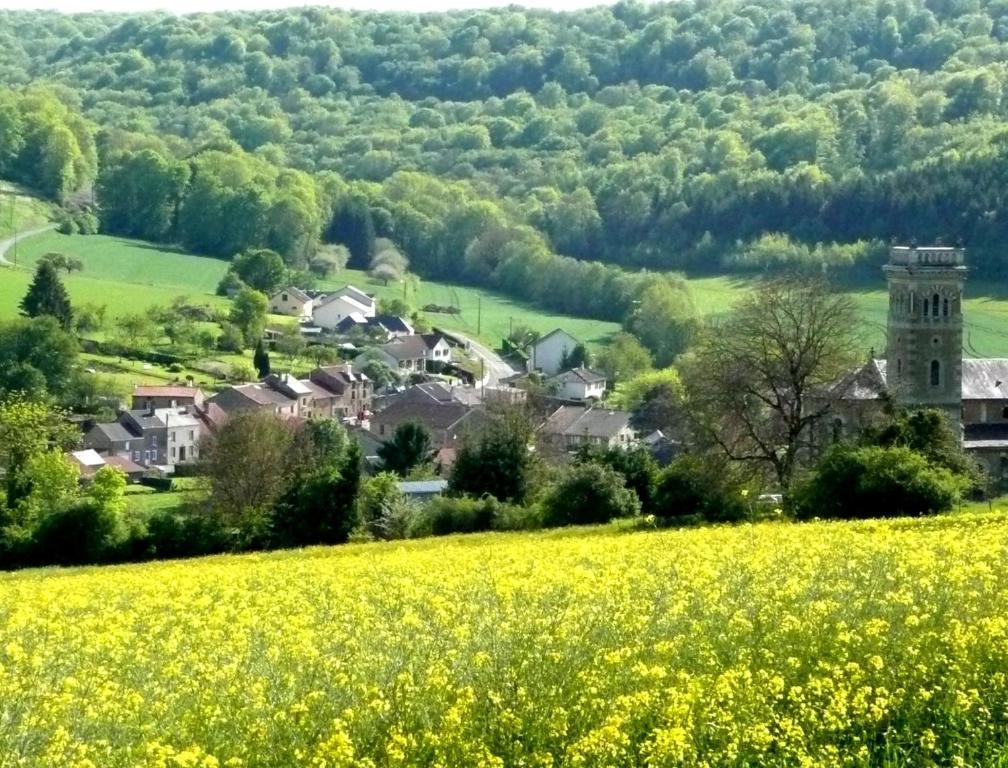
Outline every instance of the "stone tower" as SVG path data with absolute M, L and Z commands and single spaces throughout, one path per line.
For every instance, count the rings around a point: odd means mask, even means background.
M 938 408 L 946 412 L 954 424 L 961 423 L 962 401 L 962 356 L 963 342 L 962 294 L 966 271 L 963 249 L 939 246 L 931 247 L 900 246 L 891 248 L 889 263 L 884 267 L 889 291 L 889 309 L 887 327 L 886 374 L 887 386 L 896 403 L 909 406 L 921 405 Z

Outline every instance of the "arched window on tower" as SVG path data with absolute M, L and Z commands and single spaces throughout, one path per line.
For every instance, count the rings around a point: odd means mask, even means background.
M 940 364 L 938 360 L 933 360 L 930 365 L 930 382 L 931 386 L 936 387 L 940 385 Z
M 946 297 L 943 301 L 943 316 L 948 318 L 949 314 L 949 301 Z
M 939 317 L 939 309 L 940 299 L 939 294 L 935 293 L 932 299 L 932 317 Z
M 929 311 L 929 300 L 925 298 L 923 302 L 923 318 L 927 318 Z
M 900 378 L 902 374 L 902 360 L 901 358 L 897 358 L 897 377 Z

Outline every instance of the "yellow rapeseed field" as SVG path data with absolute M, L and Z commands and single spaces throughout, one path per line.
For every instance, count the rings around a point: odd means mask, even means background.
M 0 575 L 0 766 L 190 767 L 229 766 L 529 766 L 963 766 L 1008 764 L 1008 516 L 996 513 L 885 523 L 770 524 L 664 532 L 584 531 L 466 537 L 120 567 Z

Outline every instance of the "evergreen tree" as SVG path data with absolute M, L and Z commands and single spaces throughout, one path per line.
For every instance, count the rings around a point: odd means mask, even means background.
M 336 210 L 329 228 L 328 235 L 330 240 L 341 243 L 346 246 L 350 254 L 349 267 L 357 269 L 367 269 L 375 250 L 375 230 L 373 218 L 369 206 L 365 200 L 354 198 L 346 202 Z
M 264 347 L 261 339 L 258 340 L 254 351 L 253 360 L 253 364 L 260 378 L 264 378 L 270 374 L 271 369 L 269 356 Z
M 72 321 L 72 310 L 69 297 L 52 263 L 44 261 L 39 263 L 32 282 L 20 305 L 23 315 L 30 317 L 51 316 L 55 318 L 64 330 L 70 330 Z

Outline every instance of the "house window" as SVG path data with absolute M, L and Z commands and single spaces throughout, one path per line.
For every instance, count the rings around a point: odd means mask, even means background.
M 194 432 L 195 431 L 191 430 L 189 432 L 189 439 L 190 441 L 194 440 Z
M 134 451 L 134 460 L 135 462 L 139 462 L 141 458 L 141 452 L 139 451 Z
M 1007 406 L 1003 408 L 1002 413 L 1002 418 L 1004 419 L 1008 419 L 1008 406 Z
M 170 435 L 170 441 L 174 443 L 175 442 L 177 442 L 177 433 L 173 431 Z
M 940 364 L 938 360 L 933 360 L 930 365 L 930 382 L 931 386 L 936 387 L 940 385 Z
M 175 446 L 173 446 L 171 450 L 171 454 L 173 459 L 175 458 L 177 454 L 177 450 Z
M 281 297 L 283 303 L 288 301 L 288 295 L 285 293 L 283 293 Z
M 379 427 L 379 434 L 383 436 L 385 435 L 385 426 L 386 425 L 382 424 Z
M 127 440 L 124 445 L 124 449 L 128 454 L 130 450 L 130 444 Z

